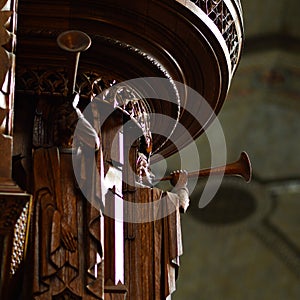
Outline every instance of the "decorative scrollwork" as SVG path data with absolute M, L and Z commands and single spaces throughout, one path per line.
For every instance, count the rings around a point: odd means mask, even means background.
M 67 81 L 67 73 L 65 69 L 56 69 L 52 70 L 38 69 L 27 69 L 18 69 L 17 72 L 18 74 L 16 82 L 16 92 L 22 92 L 32 94 L 36 94 L 63 95 L 66 87 Z M 77 77 L 76 90 L 80 93 L 81 97 L 86 98 L 90 98 L 101 93 L 106 89 L 113 85 L 116 81 L 101 75 L 95 72 L 89 71 L 91 72 L 80 73 Z
M 10 274 L 12 275 L 15 273 L 23 259 L 25 248 L 27 230 L 29 213 L 29 196 L 24 194 L 18 195 L 17 193 L 12 195 L 0 193 L 0 227 L 2 231 L 7 233 L 8 235 L 12 234 L 12 230 L 14 229 L 13 244 L 8 246 L 12 248 L 12 256 L 7 258 L 10 265 Z
M 43 93 L 56 94 L 61 94 L 64 92 L 66 84 L 66 78 L 64 70 L 58 70 L 52 71 L 53 70 L 30 69 L 23 69 L 18 71 L 19 75 L 18 75 L 16 83 L 16 90 L 21 91 L 25 91 L 28 93 L 34 93 L 39 94 Z
M 18 268 L 22 261 L 23 260 L 25 247 L 27 230 L 28 223 L 29 207 L 29 202 L 27 202 L 19 218 L 18 219 L 14 229 L 14 235 L 12 252 L 11 269 L 11 274 L 15 274 Z
M 77 89 L 80 93 L 82 97 L 87 97 L 91 99 L 95 96 L 100 94 L 105 90 L 109 88 L 114 85 L 117 81 L 114 79 L 110 78 L 106 76 L 102 76 L 95 72 L 90 72 L 80 73 L 77 79 Z
M 120 108 L 133 119 L 142 130 L 146 138 L 151 138 L 150 127 L 149 114 L 151 111 L 147 101 L 134 89 L 126 85 L 117 85 L 116 88 L 112 88 L 117 82 L 116 80 L 103 76 L 91 71 L 91 72 L 80 73 L 77 77 L 76 88 L 82 98 L 86 98 L 90 99 L 102 93 L 102 100 L 111 103 L 114 107 L 118 107 Z M 58 70 L 28 69 L 18 70 L 18 74 L 19 74 L 16 85 L 16 90 L 19 92 L 23 92 L 35 94 L 44 94 L 63 95 L 66 84 L 66 72 L 64 69 Z
M 151 109 L 146 99 L 141 96 L 138 91 L 131 87 L 127 85 L 120 85 L 120 84 L 109 89 L 108 93 L 104 93 L 103 97 L 103 101 L 111 102 L 115 107 L 118 107 L 126 113 L 131 119 L 136 121 L 137 124 L 141 129 L 147 141 L 152 139 L 151 135 L 150 126 L 150 117 Z

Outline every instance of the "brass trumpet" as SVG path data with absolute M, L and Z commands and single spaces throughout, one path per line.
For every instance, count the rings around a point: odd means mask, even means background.
M 239 176 L 243 178 L 246 182 L 250 182 L 251 180 L 252 174 L 252 170 L 251 163 L 249 157 L 247 153 L 243 151 L 240 156 L 238 160 L 232 163 L 228 164 L 224 166 L 215 167 L 210 169 L 206 169 L 189 172 L 188 172 L 187 176 L 191 178 L 199 177 L 197 178 L 207 177 L 212 174 L 213 175 L 217 175 L 221 174 L 235 176 Z M 171 180 L 172 176 L 170 175 L 154 181 L 162 181 Z
M 63 32 L 59 35 L 57 39 L 57 43 L 61 49 L 65 50 L 71 53 L 68 59 L 68 82 L 67 87 L 66 96 L 74 94 L 77 72 L 80 54 L 83 51 L 87 50 L 91 44 L 91 40 L 89 36 L 84 32 L 75 30 L 70 30 L 72 31 L 67 31 Z

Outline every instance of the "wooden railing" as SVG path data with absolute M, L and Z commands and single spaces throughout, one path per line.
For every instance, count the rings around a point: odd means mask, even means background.
M 242 9 L 241 5 L 240 0 L 188 0 L 192 2 L 205 13 L 217 28 L 221 34 L 226 44 L 229 53 L 231 64 L 231 73 L 233 74 L 236 69 L 240 56 L 242 48 L 243 40 L 243 30 Z

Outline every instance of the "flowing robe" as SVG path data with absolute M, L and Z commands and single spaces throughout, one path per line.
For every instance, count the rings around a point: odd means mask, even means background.
M 153 220 L 148 222 L 132 223 L 132 232 L 127 237 L 127 250 L 129 263 L 127 273 L 130 277 L 129 284 L 129 300 L 141 299 L 146 300 L 157 300 L 170 299 L 171 295 L 176 289 L 175 282 L 177 277 L 179 265 L 179 257 L 183 254 L 179 207 L 179 196 L 174 193 L 164 192 L 159 189 L 145 187 L 136 189 L 135 194 L 136 202 L 145 204 L 146 203 L 150 204 L 147 209 L 134 213 L 142 213 L 144 219 Z
M 34 189 L 33 244 L 33 291 L 34 299 L 65 299 L 64 297 L 87 300 L 94 299 L 103 299 L 103 282 L 101 257 L 102 253 L 100 241 L 100 213 L 82 195 L 76 184 L 73 171 L 71 153 L 59 153 L 57 147 L 37 149 L 34 154 Z M 62 244 L 61 233 L 62 219 L 69 226 L 76 240 L 76 251 L 70 251 Z

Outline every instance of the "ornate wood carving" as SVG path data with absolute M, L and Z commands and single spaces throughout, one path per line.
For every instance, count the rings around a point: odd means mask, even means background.
M 201 4 L 200 9 L 190 1 L 140 1 L 138 6 L 132 1 L 123 6 L 111 1 L 98 2 L 88 0 L 84 3 L 79 1 L 32 1 L 20 1 L 20 43 L 19 52 L 20 56 L 17 89 L 20 93 L 24 92 L 42 96 L 50 95 L 52 100 L 64 94 L 66 83 L 66 70 L 61 68 L 68 60 L 56 50 L 55 40 L 61 31 L 71 28 L 83 28 L 95 42 L 85 58 L 81 73 L 78 77 L 77 90 L 89 101 L 92 97 L 118 81 L 145 76 L 159 76 L 169 79 L 170 86 L 174 87 L 173 79 L 189 85 L 202 95 L 217 113 L 225 99 L 234 69 L 239 58 L 241 42 L 238 22 L 228 5 L 229 1 L 193 1 Z M 83 283 L 92 274 L 86 275 L 84 261 L 91 253 L 89 239 L 90 228 L 85 221 L 94 212 L 89 209 L 76 188 L 71 174 L 70 160 L 64 152 L 57 153 L 57 148 L 37 149 L 34 165 L 36 183 L 35 192 L 33 228 L 36 240 L 40 238 L 39 231 L 46 232 L 45 238 L 37 241 L 33 238 L 31 250 L 35 259 L 33 279 L 37 284 L 35 291 L 43 293 L 46 285 L 47 297 L 57 299 L 75 299 L 92 297 L 83 286 L 84 294 L 72 287 L 65 269 L 70 267 Z M 174 277 L 173 259 L 177 260 L 180 253 L 178 210 L 177 206 L 174 214 L 165 219 L 145 224 L 125 224 L 125 283 L 129 288 L 128 299 L 163 299 L 174 290 L 174 279 L 171 284 L 167 278 Z M 161 101 L 152 101 L 149 109 L 143 101 L 123 103 L 113 97 L 112 106 L 119 105 L 128 116 L 137 119 L 146 138 L 149 131 L 147 120 L 142 119 L 134 104 L 144 103 L 143 111 L 158 113 L 165 111 L 181 120 L 193 137 L 199 136 L 203 129 L 185 110 L 187 101 L 186 95 L 180 95 L 183 99 L 174 105 L 163 106 Z M 101 264 L 106 266 L 105 299 L 124 299 L 126 291 L 122 281 L 116 285 L 115 262 L 116 253 L 115 226 L 113 218 L 106 218 L 105 225 L 107 230 L 105 238 L 105 258 L 110 260 Z M 157 199 L 161 192 L 150 188 L 136 188 L 135 183 L 136 177 L 130 170 L 135 168 L 137 147 L 135 143 L 129 161 L 123 165 L 124 184 L 122 191 L 126 200 L 133 202 L 150 202 Z M 60 136 L 61 131 L 57 129 L 55 134 L 43 135 L 43 122 L 47 120 L 47 113 L 42 120 L 40 114 L 37 110 L 35 127 L 36 147 L 46 146 L 67 146 L 69 137 Z M 110 156 L 113 133 L 108 131 L 103 135 L 105 171 L 109 170 L 108 165 L 117 160 Z M 57 114 L 53 119 L 49 118 L 49 131 L 52 125 L 65 120 L 63 114 Z M 169 144 L 162 151 L 167 156 L 177 151 Z M 168 86 L 165 93 L 179 98 L 177 90 Z M 117 196 L 116 184 L 111 190 L 115 192 L 107 200 L 113 202 Z M 59 251 L 63 252 L 60 266 L 54 257 Z M 102 282 L 97 282 L 92 288 L 102 293 Z M 83 268 L 78 268 L 74 252 L 82 259 L 78 264 Z M 96 272 L 104 272 L 101 268 L 94 264 Z M 132 145 L 125 145 L 125 154 Z M 111 76 L 98 76 L 102 72 Z M 158 139 L 157 146 L 164 144 Z M 116 148 L 117 155 L 122 149 Z M 40 165 L 43 161 L 47 168 Z M 168 235 L 173 243 L 167 240 Z M 212 116 L 207 116 L 207 122 Z M 114 204 L 109 208 L 114 210 Z
M 11 299 L 12 292 L 11 288 L 14 281 L 14 275 L 18 270 L 18 268 L 23 260 L 25 254 L 27 233 L 29 220 L 28 219 L 30 214 L 29 209 L 29 202 L 30 198 L 29 195 L 22 193 L 15 185 L 14 192 L 4 192 L 0 191 L 0 235 L 1 239 L 0 248 L 1 259 L 0 261 L 1 265 L 0 272 L 0 295 L 1 299 Z
M 30 202 L 27 202 L 22 211 L 15 225 L 14 232 L 14 236 L 12 254 L 11 269 L 10 267 L 11 274 L 15 274 L 16 273 L 18 268 L 22 262 L 23 261 L 26 250 L 26 243 L 28 235 L 28 230 L 30 211 Z
M 0 89 L 1 87 L 0 96 L 0 110 L 5 108 L 6 112 L 6 118 L 1 120 L 0 121 L 0 133 L 11 134 L 12 128 L 12 114 L 11 109 L 13 108 L 14 88 L 14 79 L 15 57 L 15 50 L 16 40 L 15 36 L 16 30 L 16 5 L 17 1 L 6 0 L 2 0 L 0 3 Z
M 179 257 L 182 253 L 181 231 L 179 209 L 185 210 L 188 205 L 188 193 L 186 188 L 187 176 L 180 177 L 178 173 L 172 176 L 173 184 L 177 186 L 179 190 L 174 190 L 174 193 L 166 193 L 159 189 L 144 185 L 151 183 L 148 176 L 149 172 L 149 161 L 148 157 L 151 151 L 146 140 L 147 137 L 143 136 L 134 142 L 131 135 L 134 128 L 130 128 L 124 132 L 125 138 L 125 148 L 124 153 L 129 154 L 129 159 L 124 167 L 124 175 L 123 198 L 134 205 L 127 205 L 125 213 L 126 217 L 125 232 L 125 283 L 128 288 L 127 299 L 131 300 L 140 299 L 150 300 L 159 299 L 164 300 L 175 291 L 175 284 L 179 263 Z M 179 177 L 181 178 L 180 184 Z
M 34 192 L 32 228 L 30 240 L 29 255 L 26 272 L 33 274 L 25 282 L 24 298 L 49 299 L 103 299 L 103 273 L 100 212 L 84 197 L 77 185 L 74 175 L 72 160 L 72 155 L 76 149 L 72 147 L 72 143 L 75 127 L 79 121 L 87 129 L 79 144 L 82 151 L 94 151 L 99 149 L 99 139 L 98 134 L 90 124 L 84 120 L 79 110 L 75 108 L 69 98 L 61 97 L 60 101 L 56 98 L 57 103 L 46 102 L 41 113 L 43 114 L 47 105 L 52 106 L 47 117 L 53 121 L 48 123 L 49 138 L 46 145 L 38 145 L 33 158 Z M 81 171 L 85 174 L 81 180 L 91 180 L 96 192 L 90 194 L 90 200 L 100 196 L 99 189 L 101 182 L 96 182 L 93 177 L 87 179 L 88 170 L 84 169 L 85 165 L 81 163 Z M 102 151 L 98 150 L 98 158 L 102 160 Z
M 222 35 L 225 41 L 230 55 L 231 65 L 233 72 L 236 68 L 238 62 L 241 49 L 241 38 L 238 33 L 239 25 L 232 15 L 232 11 L 229 10 L 228 3 L 232 6 L 231 2 L 222 0 L 189 0 L 194 3 L 205 12 L 208 16 L 214 23 L 217 27 Z M 241 9 L 239 0 L 236 0 L 237 9 Z
M 63 31 L 72 28 L 83 29 L 91 38 L 94 44 L 82 58 L 82 70 L 92 70 L 99 74 L 109 74 L 115 80 L 119 82 L 129 79 L 146 76 L 155 77 L 161 77 L 184 83 L 198 92 L 205 98 L 213 109 L 218 113 L 225 99 L 236 64 L 235 60 L 239 60 L 243 37 L 240 7 L 237 0 L 203 1 L 192 1 L 178 0 L 174 1 L 144 0 L 138 5 L 134 3 L 128 3 L 121 5 L 117 2 L 105 1 L 100 5 L 98 1 L 88 0 L 87 5 L 79 1 L 71 3 L 67 1 L 42 1 L 35 0 L 20 2 L 20 16 L 18 42 L 18 66 L 30 69 L 39 66 L 43 68 L 48 67 L 54 69 L 66 65 L 66 59 L 62 52 L 58 51 L 55 42 L 57 36 Z M 187 100 L 183 91 L 181 102 L 180 119 L 192 136 L 196 137 L 203 133 L 201 125 L 191 119 L 191 115 L 185 111 Z M 152 100 L 151 109 L 155 114 L 162 110 L 167 111 L 174 116 L 178 111 L 177 107 L 165 107 Z M 167 143 L 158 151 L 165 157 L 177 151 L 172 143 Z M 155 147 L 161 145 L 163 140 L 153 138 Z M 195 101 L 193 111 L 201 110 Z M 210 115 L 205 117 L 202 124 L 211 119 Z M 145 33 L 144 28 L 150 28 Z M 171 97 L 175 96 L 173 90 Z M 205 2 L 205 6 L 199 5 Z M 183 145 L 189 141 L 183 141 Z M 94 8 L 91 12 L 90 6 Z M 222 31 L 220 26 L 222 22 Z
M 0 299 L 12 299 L 12 286 L 15 279 L 15 275 L 24 257 L 26 244 L 27 228 L 29 212 L 29 204 L 30 196 L 22 192 L 18 186 L 11 180 L 12 172 L 12 115 L 14 95 L 14 80 L 15 74 L 14 70 L 15 64 L 15 48 L 16 40 L 15 36 L 16 26 L 16 5 L 17 1 L 9 0 L 1 0 L 0 3 L 0 147 L 1 151 L 0 156 L 0 238 L 1 236 L 0 251 L 1 256 L 0 265 Z
M 2 0 L 0 3 L 0 90 L 0 147 L 3 154 L 8 159 L 0 159 L 0 185 L 2 177 L 7 179 L 11 177 L 12 139 L 7 136 L 3 136 L 2 134 L 10 135 L 11 131 L 11 109 L 13 105 L 14 71 L 14 47 L 15 43 L 11 36 L 13 36 L 16 28 L 14 18 L 15 2 L 13 1 Z
M 23 93 L 41 95 L 51 95 L 56 96 L 63 95 L 67 84 L 67 71 L 65 68 L 57 69 L 35 68 L 20 68 L 17 70 L 18 76 L 16 82 L 16 91 L 19 93 Z M 76 89 L 80 94 L 81 98 L 90 99 L 94 96 L 99 94 L 114 84 L 116 80 L 92 71 L 80 73 L 79 72 L 76 83 Z

